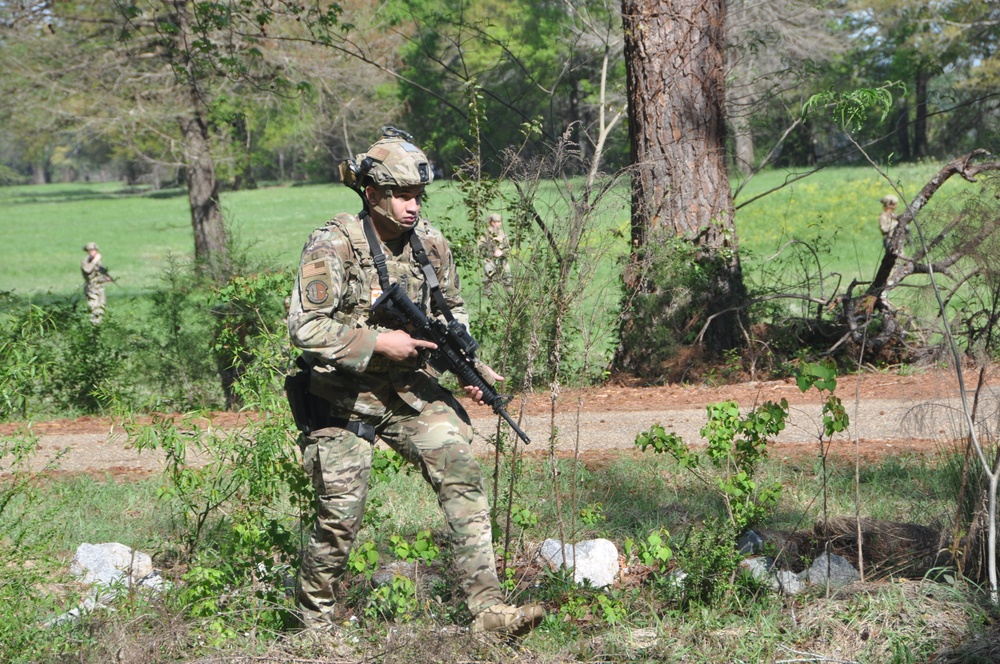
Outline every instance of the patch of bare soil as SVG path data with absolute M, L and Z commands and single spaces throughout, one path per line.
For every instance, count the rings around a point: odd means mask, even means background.
M 709 404 L 733 399 L 745 408 L 769 400 L 786 399 L 791 406 L 817 403 L 816 392 L 802 394 L 791 377 L 783 380 L 752 381 L 723 385 L 667 385 L 651 387 L 612 385 L 559 391 L 553 400 L 551 393 L 538 393 L 517 396 L 509 407 L 511 411 L 522 408 L 527 415 L 542 417 L 555 413 L 608 414 L 608 422 L 638 412 L 662 412 L 667 419 L 671 413 L 705 408 Z M 60 419 L 27 423 L 0 423 L 0 435 L 11 435 L 27 427 L 37 436 L 59 436 L 60 448 L 72 448 L 74 462 L 60 464 L 61 472 L 81 472 L 127 476 L 149 474 L 150 468 L 123 467 L 115 447 L 124 452 L 129 448 L 122 422 L 109 417 L 83 417 L 76 419 Z M 889 400 L 905 403 L 918 403 L 954 397 L 960 394 L 956 374 L 950 370 L 941 369 L 915 372 L 911 375 L 872 372 L 840 377 L 835 393 L 847 404 Z M 877 444 L 862 446 L 860 453 L 866 462 L 903 451 L 920 454 L 937 452 L 941 441 L 886 434 L 878 438 Z M 191 420 L 199 425 L 226 428 L 238 426 L 254 418 L 254 412 L 211 412 L 200 415 Z M 579 454 L 588 465 L 597 466 L 617 455 L 635 453 L 630 445 L 616 449 L 592 449 Z M 836 441 L 830 448 L 830 454 L 852 456 L 859 450 L 850 440 Z M 775 453 L 785 457 L 816 453 L 812 446 L 779 446 Z M 488 418 L 492 413 L 488 407 L 465 403 L 472 418 Z M 157 414 L 136 418 L 136 424 L 150 423 L 155 417 L 170 417 L 179 420 L 189 416 L 178 414 Z M 965 373 L 966 389 L 974 388 L 978 379 L 976 371 Z M 526 451 L 540 455 L 543 446 L 536 445 Z

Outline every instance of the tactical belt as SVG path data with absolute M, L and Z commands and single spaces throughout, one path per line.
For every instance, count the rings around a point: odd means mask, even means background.
M 331 418 L 328 422 L 328 426 L 335 428 L 340 428 L 346 430 L 371 443 L 375 443 L 376 433 L 374 426 L 365 422 L 355 421 L 351 421 L 341 418 Z

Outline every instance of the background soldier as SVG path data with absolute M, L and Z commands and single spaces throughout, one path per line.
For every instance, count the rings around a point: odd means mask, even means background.
M 883 207 L 883 211 L 879 217 L 879 224 L 883 239 L 884 245 L 888 251 L 891 249 L 890 244 L 890 239 L 895 230 L 898 225 L 898 218 L 895 212 L 898 201 L 897 197 L 891 194 L 883 197 L 880 201 Z
M 512 280 L 508 257 L 510 244 L 502 224 L 502 216 L 498 213 L 491 213 L 488 218 L 488 225 L 486 230 L 478 239 L 477 246 L 483 262 L 484 274 L 484 290 L 489 294 L 494 280 L 499 277 L 505 286 L 510 286 Z
M 84 292 L 90 312 L 89 320 L 93 324 L 100 324 L 104 314 L 106 303 L 106 296 L 104 288 L 104 284 L 111 280 L 106 269 L 101 262 L 101 257 L 97 243 L 89 242 L 82 248 L 88 253 L 81 263 L 81 269 L 84 280 Z
M 438 384 L 435 371 L 424 362 L 423 351 L 436 348 L 433 343 L 411 337 L 396 321 L 371 313 L 372 305 L 390 283 L 399 283 L 424 314 L 468 322 L 450 247 L 443 234 L 420 217 L 423 189 L 433 178 L 426 156 L 405 133 L 388 127 L 380 140 L 341 168 L 344 181 L 362 195 L 365 209 L 360 215 L 341 213 L 311 235 L 305 245 L 292 294 L 288 321 L 291 339 L 309 366 L 309 392 L 323 398 L 318 416 L 308 423 L 302 438 L 303 464 L 316 492 L 318 519 L 302 559 L 298 599 L 304 622 L 308 627 L 325 627 L 334 622 L 338 587 L 363 517 L 375 437 L 380 438 L 418 468 L 436 493 L 450 532 L 455 562 L 477 631 L 522 632 L 534 626 L 544 615 L 540 606 L 507 606 L 497 577 L 488 506 L 480 471 L 471 449 L 472 428 L 468 416 L 458 401 Z M 481 401 L 482 391 L 468 386 L 465 391 L 474 401 Z M 483 364 L 479 372 L 492 380 L 501 378 Z

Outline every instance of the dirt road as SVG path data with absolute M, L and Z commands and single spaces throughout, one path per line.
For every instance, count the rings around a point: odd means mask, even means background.
M 775 381 L 759 381 L 717 387 L 677 385 L 649 388 L 611 386 L 560 392 L 553 415 L 550 395 L 536 393 L 523 402 L 515 398 L 508 408 L 514 416 L 523 408 L 523 428 L 534 441 L 525 451 L 530 454 L 547 453 L 553 416 L 558 438 L 554 449 L 559 455 L 581 454 L 586 457 L 600 457 L 617 450 L 633 450 L 635 435 L 657 423 L 695 444 L 705 421 L 706 405 L 733 399 L 745 410 L 765 401 L 788 400 L 790 409 L 789 425 L 776 441 L 772 453 L 781 456 L 816 453 L 822 425 L 821 409 L 824 396 L 814 390 L 803 395 L 791 379 Z M 953 372 L 941 370 L 903 376 L 871 372 L 839 379 L 836 394 L 844 403 L 851 421 L 851 428 L 834 439 L 833 452 L 854 455 L 856 450 L 866 459 L 905 452 L 928 453 L 936 451 L 943 443 L 960 438 L 963 429 L 958 381 Z M 30 424 L 30 430 L 39 437 L 39 452 L 32 461 L 32 468 L 39 471 L 58 456 L 57 471 L 119 476 L 143 476 L 162 469 L 162 457 L 134 450 L 120 424 L 106 418 L 84 418 L 77 420 L 59 420 Z M 496 418 L 487 407 L 469 408 L 477 431 L 476 450 L 485 454 L 492 449 L 485 440 L 496 428 Z M 204 426 L 229 427 L 242 424 L 254 414 L 215 413 L 203 422 Z M 988 391 L 989 397 L 978 407 L 982 418 L 997 410 L 997 395 Z M 12 435 L 28 425 L 13 423 L 0 425 L 0 435 Z M 969 371 L 965 377 L 968 390 L 975 388 L 978 375 Z

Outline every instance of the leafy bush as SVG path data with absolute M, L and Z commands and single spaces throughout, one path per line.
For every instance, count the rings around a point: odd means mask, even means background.
M 41 393 L 52 364 L 52 357 L 45 354 L 46 345 L 42 341 L 55 327 L 56 323 L 52 315 L 40 307 L 33 305 L 18 308 L 11 293 L 3 292 L 0 296 L 0 304 L 8 308 L 0 319 L 0 357 L 5 358 L 0 364 L 0 421 L 16 418 L 27 419 L 31 401 Z
M 735 534 L 730 523 L 710 518 L 706 523 L 690 530 L 682 546 L 678 547 L 678 566 L 684 573 L 678 577 L 678 582 L 670 585 L 668 594 L 674 597 L 682 609 L 688 609 L 694 606 L 717 606 L 736 589 L 736 575 L 742 555 L 734 546 Z
M 250 275 L 235 275 L 223 286 L 213 293 L 214 303 L 211 308 L 215 324 L 212 347 L 225 396 L 227 408 L 260 401 L 264 394 L 280 393 L 282 387 L 281 380 L 291 366 L 291 351 L 285 326 L 285 299 L 292 286 L 292 276 L 287 272 L 266 271 Z
M 124 369 L 129 356 L 128 331 L 118 323 L 114 315 L 106 315 L 101 325 L 93 325 L 81 316 L 67 317 L 68 323 L 58 330 L 60 342 L 56 349 L 56 359 L 50 370 L 51 394 L 57 407 L 73 412 L 100 413 L 115 402 L 126 401 L 131 382 Z
M 701 468 L 707 464 L 721 472 L 714 483 L 726 506 L 731 526 L 737 535 L 754 526 L 769 515 L 777 503 L 781 490 L 780 483 L 760 486 L 755 478 L 760 465 L 767 455 L 766 444 L 784 428 L 788 412 L 788 402 L 783 399 L 780 403 L 766 402 L 741 418 L 738 403 L 731 401 L 708 406 L 708 420 L 701 433 L 709 442 L 704 452 L 692 451 L 680 437 L 673 433 L 667 433 L 661 425 L 655 425 L 637 436 L 635 444 L 644 451 L 649 448 L 658 453 L 667 453 L 674 457 L 682 467 L 693 473 L 707 485 L 711 484 L 709 477 L 701 473 Z
M 364 613 L 371 620 L 383 619 L 387 620 L 406 621 L 412 619 L 417 613 L 419 609 L 419 604 L 416 593 L 416 587 L 413 581 L 408 578 L 396 575 L 391 584 L 382 585 L 376 588 L 369 594 Z

